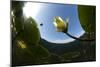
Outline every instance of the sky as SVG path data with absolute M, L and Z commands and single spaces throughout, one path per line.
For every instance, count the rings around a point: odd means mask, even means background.
M 39 3 L 33 2 L 30 2 L 26 3 L 26 4 L 23 9 L 23 11 L 26 16 L 27 17 L 31 16 L 32 17 L 35 19 L 38 25 L 39 31 L 40 29 L 41 38 L 45 39 L 46 40 L 49 42 L 61 44 L 62 43 L 68 43 L 73 41 L 75 40 L 71 38 L 64 33 L 62 32 L 56 32 L 56 29 L 53 24 L 54 20 L 54 17 L 60 16 L 65 22 L 67 18 L 69 18 L 69 22 L 68 33 L 69 33 L 74 36 L 79 37 L 83 35 L 84 33 L 84 31 L 81 26 L 79 20 L 78 16 L 77 5 L 67 4 L 61 4 L 45 3 Z M 40 26 L 41 22 L 42 24 L 44 25 Z

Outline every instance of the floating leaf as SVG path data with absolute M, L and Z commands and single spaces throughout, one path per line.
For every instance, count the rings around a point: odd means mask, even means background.
M 50 55 L 49 51 L 41 45 L 36 46 L 32 45 L 27 45 L 24 41 L 20 40 L 17 39 L 13 46 L 12 51 L 13 49 L 12 54 L 12 64 L 15 65 L 20 65 L 33 64 L 39 64 L 44 63 L 49 61 L 44 59 L 50 56 Z M 24 48 L 23 49 L 23 47 L 24 47 Z
M 35 45 L 38 44 L 38 43 L 40 39 L 40 33 L 36 23 L 35 20 L 30 17 L 30 18 L 27 19 L 24 23 L 24 28 L 21 35 L 23 40 L 29 45 L 31 44 Z
M 22 7 L 23 9 L 24 3 L 22 2 L 12 1 L 12 12 L 13 14 L 12 19 L 14 20 L 13 23 L 15 27 L 17 32 L 21 31 L 23 27 L 24 18 L 23 17 L 23 12 Z
M 78 13 L 80 22 L 82 26 L 85 31 L 91 33 L 91 32 L 95 32 L 95 28 L 96 20 L 96 7 L 94 6 L 87 6 L 83 5 L 85 6 L 79 5 L 78 8 Z

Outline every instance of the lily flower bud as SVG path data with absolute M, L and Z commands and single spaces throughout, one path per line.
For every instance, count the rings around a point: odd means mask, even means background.
M 54 23 L 53 23 L 56 28 L 56 31 L 59 32 L 67 32 L 68 28 L 68 23 L 69 19 L 65 20 L 68 22 L 65 22 L 62 18 L 58 16 L 59 17 L 55 17 L 54 19 Z

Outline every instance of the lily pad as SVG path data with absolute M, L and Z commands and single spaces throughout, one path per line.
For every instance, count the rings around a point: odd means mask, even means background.
M 21 36 L 24 41 L 29 45 L 32 44 L 30 45 L 34 45 L 38 44 L 38 43 L 40 39 L 40 33 L 35 20 L 30 17 L 31 18 L 29 18 L 24 22 L 24 26 Z
M 94 6 L 87 6 L 83 5 L 85 6 L 81 5 L 78 5 L 78 12 L 80 23 L 85 31 L 91 33 L 91 32 L 95 32 L 96 18 L 96 7 Z
M 17 31 L 18 32 L 22 30 L 23 26 L 24 19 L 23 16 L 23 12 L 22 7 L 23 9 L 24 3 L 22 2 L 12 1 L 12 11 L 11 12 L 13 13 L 13 17 L 12 17 L 14 21 L 13 22 L 14 25 Z
M 44 62 L 45 62 L 44 59 L 50 56 L 49 51 L 45 48 L 44 47 L 39 45 L 40 46 L 28 45 L 23 41 L 21 40 L 16 40 L 15 45 L 14 43 L 12 50 L 13 48 L 12 55 L 12 64 L 15 65 L 21 65 L 34 64 L 40 64 Z M 23 47 L 24 44 L 24 49 Z

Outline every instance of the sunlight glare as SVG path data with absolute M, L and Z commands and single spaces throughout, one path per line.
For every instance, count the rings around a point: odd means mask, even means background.
M 34 18 L 35 18 L 39 11 L 40 11 L 41 5 L 40 3 L 34 3 L 28 2 L 28 4 L 27 2 L 23 8 L 23 12 L 27 18 L 28 17 L 30 16 Z

